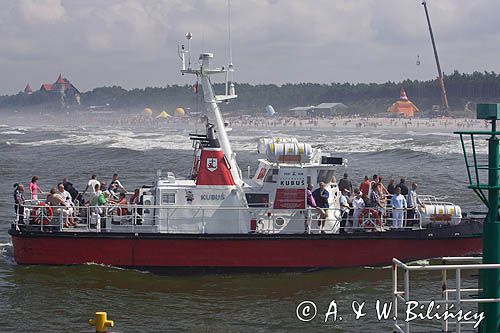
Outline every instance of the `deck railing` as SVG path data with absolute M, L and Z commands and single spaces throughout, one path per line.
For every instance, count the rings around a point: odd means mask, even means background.
M 478 315 L 472 320 L 451 320 L 447 317 L 441 323 L 443 332 L 450 332 L 451 326 L 454 325 L 454 332 L 462 332 L 462 326 L 467 326 L 468 331 L 472 330 L 478 330 L 472 326 L 477 325 L 480 318 L 481 313 L 478 308 L 472 309 L 464 309 L 465 306 L 479 305 L 483 303 L 500 302 L 500 299 L 494 298 L 481 298 L 482 288 L 472 288 L 463 286 L 464 278 L 463 280 L 464 272 L 468 271 L 477 276 L 477 271 L 496 269 L 500 269 L 500 264 L 482 264 L 482 257 L 442 257 L 442 264 L 430 265 L 408 265 L 395 258 L 392 261 L 392 275 L 393 289 L 392 293 L 393 301 L 394 325 L 394 331 L 402 333 L 409 333 L 411 328 L 411 321 L 407 320 L 401 320 L 399 313 L 399 305 L 404 306 L 408 306 L 409 302 L 416 302 L 425 308 L 432 303 L 444 307 L 445 312 L 449 310 L 457 314 L 459 310 L 468 311 L 472 311 Z M 441 299 L 427 300 L 418 299 L 410 294 L 410 272 L 437 271 L 441 272 Z M 399 270 L 402 270 L 404 276 L 403 281 L 403 289 L 399 289 Z M 450 277 L 450 272 L 454 272 L 454 277 Z M 454 284 L 454 288 L 449 286 Z
M 329 216 L 326 220 L 325 227 L 320 226 L 322 220 L 321 213 L 316 208 L 300 209 L 276 209 L 268 207 L 229 207 L 185 205 L 160 205 L 108 204 L 100 206 L 46 206 L 42 201 L 27 201 L 24 207 L 24 216 L 16 216 L 15 223 L 17 228 L 21 225 L 48 231 L 82 231 L 107 232 L 119 229 L 124 232 L 148 231 L 176 232 L 176 226 L 180 224 L 182 219 L 198 221 L 200 228 L 192 230 L 186 230 L 182 232 L 206 233 L 207 225 L 215 213 L 226 214 L 223 218 L 230 218 L 243 224 L 248 223 L 248 230 L 241 230 L 237 232 L 264 233 L 275 233 L 280 231 L 282 227 L 280 218 L 299 224 L 299 227 L 295 228 L 296 232 L 314 233 L 327 232 L 325 233 L 371 231 L 384 231 L 393 228 L 392 211 L 390 206 L 383 211 L 372 208 L 363 209 L 357 213 L 364 213 L 362 219 L 349 215 L 342 221 L 340 209 L 328 209 Z M 422 228 L 422 221 L 417 210 L 415 219 L 409 219 L 407 213 L 410 209 L 405 209 L 402 229 L 409 229 Z M 76 228 L 70 227 L 74 223 Z

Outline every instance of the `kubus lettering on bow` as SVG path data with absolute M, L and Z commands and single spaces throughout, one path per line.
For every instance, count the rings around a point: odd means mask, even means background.
M 201 194 L 201 200 L 204 201 L 212 201 L 223 200 L 225 199 L 225 195 L 222 193 L 218 193 L 220 194 Z

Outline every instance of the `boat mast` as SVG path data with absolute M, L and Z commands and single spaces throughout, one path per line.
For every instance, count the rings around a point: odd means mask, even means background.
M 426 0 L 421 1 L 425 11 L 425 12 L 429 30 L 432 44 L 438 73 L 438 78 L 440 86 L 442 99 L 442 102 L 445 109 L 449 109 L 449 107 L 447 95 L 444 83 L 443 74 L 440 64 L 438 54 L 432 29 L 429 15 L 427 7 Z
M 202 53 L 199 58 L 200 68 L 196 69 L 191 68 L 189 64 L 186 67 L 186 55 L 190 52 L 182 46 L 179 51 L 179 56 L 182 62 L 181 74 L 193 74 L 197 76 L 202 87 L 204 99 L 207 109 L 214 114 L 216 131 L 222 150 L 229 164 L 231 174 L 236 185 L 241 186 L 243 182 L 240 174 L 240 170 L 237 164 L 235 155 L 230 144 L 225 127 L 223 118 L 219 108 L 218 104 L 222 102 L 227 102 L 231 99 L 238 98 L 233 89 L 229 88 L 229 95 L 226 91 L 224 95 L 215 95 L 213 87 L 210 80 L 210 75 L 222 73 L 227 73 L 230 69 L 225 67 L 210 69 L 210 61 L 213 57 L 213 53 Z M 188 40 L 192 38 L 192 34 L 188 33 Z

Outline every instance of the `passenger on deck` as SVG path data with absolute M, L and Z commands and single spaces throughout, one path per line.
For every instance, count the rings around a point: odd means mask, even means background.
M 346 229 L 348 220 L 349 212 L 350 209 L 346 195 L 347 191 L 346 189 L 343 189 L 340 196 L 339 201 L 340 208 L 341 214 L 340 233 L 346 233 Z
M 362 197 L 362 193 L 358 190 L 360 189 L 355 189 L 354 192 L 355 195 L 352 204 L 354 210 L 353 215 L 353 228 L 355 229 L 359 228 L 359 216 L 362 211 L 365 207 L 365 202 Z
M 75 204 L 77 202 L 81 205 L 85 204 L 84 203 L 83 200 L 83 196 L 78 192 L 71 182 L 69 182 L 67 177 L 65 177 L 62 183 L 66 191 L 67 191 L 70 193 L 72 200 Z
M 419 218 L 419 214 L 418 207 L 424 207 L 424 206 L 420 200 L 417 193 L 417 187 L 418 187 L 417 183 L 413 182 L 411 186 L 411 190 L 409 191 L 408 198 L 408 209 L 407 218 L 410 225 L 414 225 L 417 221 Z
M 96 195 L 95 188 L 96 190 L 96 185 L 101 185 L 99 181 L 96 179 L 96 175 L 92 175 L 85 189 L 82 194 L 84 196 L 88 189 L 90 189 L 90 193 L 91 199 Z
M 353 193 L 353 189 L 351 180 L 348 178 L 348 174 L 346 173 L 344 173 L 343 178 L 339 181 L 338 186 L 340 191 L 344 190 L 344 189 L 348 191 L 349 193 Z
M 409 195 L 408 194 L 408 186 L 407 188 L 405 178 L 401 178 L 400 183 L 396 185 L 396 188 L 401 188 L 401 194 L 405 196 Z
M 387 184 L 387 189 L 388 193 L 392 195 L 395 194 L 395 181 L 394 179 L 390 179 L 388 185 Z
M 309 230 L 311 226 L 311 217 L 312 217 L 311 213 L 311 209 L 313 208 L 317 208 L 316 202 L 312 193 L 313 186 L 309 183 L 308 186 L 306 190 L 306 204 L 307 204 L 304 216 L 305 217 L 304 226 L 304 231 L 305 233 L 309 232 Z
M 394 190 L 396 191 L 391 200 L 392 213 L 393 221 L 393 227 L 396 228 L 402 228 L 403 226 L 403 222 L 404 212 L 407 207 L 407 202 L 405 198 L 401 193 L 401 189 L 402 188 L 398 187 Z
M 74 222 L 70 222 L 69 215 L 70 217 L 70 212 L 69 207 L 62 195 L 58 193 L 56 188 L 52 187 L 47 198 L 46 202 L 51 206 L 55 207 L 54 212 L 54 216 L 61 216 L 64 220 L 64 226 L 67 227 L 74 226 L 75 224 Z
M 58 189 L 59 193 L 63 198 L 64 199 L 70 215 L 70 219 L 69 217 L 71 223 L 74 224 L 75 220 L 74 222 L 75 207 L 73 203 L 72 198 L 70 194 L 65 188 L 62 182 L 58 184 Z
M 43 194 L 43 192 L 39 186 L 38 187 L 38 182 L 39 178 L 37 176 L 33 176 L 31 181 L 29 185 L 30 190 L 31 194 L 31 200 L 38 200 L 38 193 Z
M 378 211 L 383 213 L 384 209 L 384 206 L 382 201 L 381 200 L 381 195 L 379 190 L 379 186 L 374 186 L 374 187 L 369 197 L 369 201 L 368 205 L 365 206 L 370 207 L 372 207 L 377 209 Z
M 126 216 L 129 214 L 127 206 L 127 202 L 126 195 L 123 191 L 119 195 L 119 199 L 120 200 L 116 201 L 116 214 L 120 216 Z
M 329 197 L 329 193 L 324 182 L 320 182 L 319 184 L 319 188 L 313 191 L 313 196 L 317 205 L 321 212 L 320 214 L 320 218 L 318 222 L 318 226 L 319 225 L 322 232 L 323 234 L 325 230 L 323 230 L 325 223 L 326 218 L 328 215 L 329 202 L 328 201 Z
M 371 193 L 378 184 L 379 184 L 380 180 L 379 176 L 376 174 L 375 173 L 372 177 L 372 181 L 370 182 L 370 186 L 368 195 L 370 198 Z
M 24 215 L 24 203 L 25 205 L 24 190 L 25 190 L 24 185 L 15 183 L 14 186 L 15 189 L 13 194 L 14 196 L 14 207 L 17 218 L 18 216 L 17 222 L 19 223 L 23 223 Z
M 62 184 L 64 183 L 59 183 L 58 186 L 59 193 L 63 198 L 68 205 L 72 206 L 73 204 L 72 197 L 70 193 L 66 190 L 64 185 Z
M 100 191 L 101 185 L 99 184 L 95 184 L 93 191 L 90 192 L 90 197 L 89 202 L 93 207 L 92 203 L 95 199 L 95 198 L 99 197 L 102 192 L 101 189 Z
M 360 185 L 360 190 L 364 196 L 365 195 L 368 196 L 370 188 L 370 181 L 368 176 L 366 176 L 365 175 L 364 180 Z
M 384 185 L 382 180 L 383 180 L 381 176 L 379 176 L 379 180 L 378 185 L 380 187 L 379 189 L 381 194 L 383 194 L 385 196 L 389 195 L 391 193 L 389 193 L 387 188 Z
M 130 204 L 138 204 L 139 200 L 140 189 L 139 191 L 139 189 L 135 189 L 134 192 L 130 198 L 129 201 Z
M 93 198 L 90 203 L 91 206 L 95 206 L 97 207 L 105 205 L 108 201 L 109 194 L 107 195 L 102 191 L 100 190 L 100 186 L 98 185 L 95 186 L 95 191 L 96 195 Z
M 115 173 L 108 187 L 108 190 L 115 193 L 124 192 L 126 193 L 126 190 L 119 180 L 119 175 L 116 173 Z

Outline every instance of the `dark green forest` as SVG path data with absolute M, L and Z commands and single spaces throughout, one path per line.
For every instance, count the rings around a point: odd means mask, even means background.
M 276 85 L 272 84 L 263 84 L 253 85 L 245 83 L 236 83 L 236 90 L 239 98 L 222 107 L 225 111 L 245 113 L 261 112 L 266 105 L 273 105 L 277 112 L 298 106 L 315 105 L 324 102 L 342 102 L 349 107 L 348 113 L 373 114 L 384 112 L 399 96 L 400 89 L 404 86 L 410 99 L 422 110 L 429 110 L 434 104 L 441 104 L 441 96 L 437 80 L 422 81 L 406 80 L 401 82 L 371 83 L 334 83 L 328 84 L 306 83 Z M 87 109 L 91 106 L 109 105 L 109 109 L 136 110 L 147 106 L 156 109 L 170 109 L 180 106 L 194 110 L 201 109 L 201 94 L 195 95 L 192 86 L 169 85 L 165 87 L 151 87 L 127 90 L 117 86 L 96 88 L 81 94 L 81 106 L 66 103 L 65 108 L 70 108 L 74 110 Z M 500 102 L 500 74 L 493 72 L 477 72 L 467 74 L 456 72 L 445 76 L 445 83 L 451 110 L 458 115 L 464 111 L 464 107 L 467 102 Z M 61 110 L 60 98 L 38 91 L 30 95 L 22 93 L 10 96 L 0 96 L 0 109 L 9 110 L 15 109 L 20 111 L 27 109 Z M 224 84 L 215 84 L 216 92 L 222 93 Z

